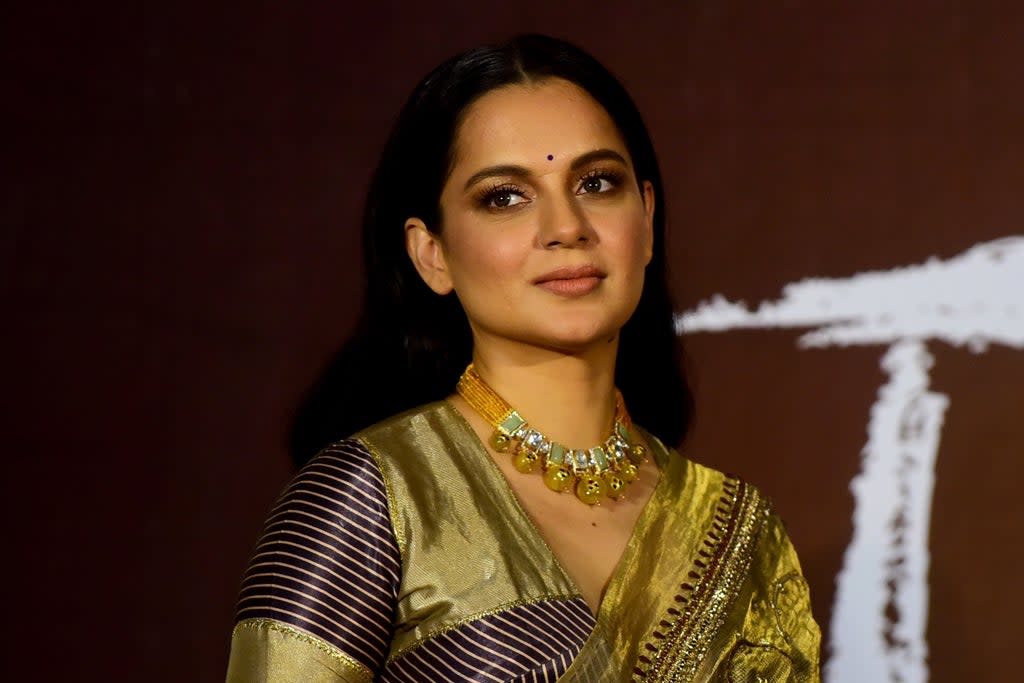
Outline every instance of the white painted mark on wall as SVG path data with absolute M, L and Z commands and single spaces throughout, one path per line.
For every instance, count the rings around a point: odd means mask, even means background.
M 781 300 L 759 304 L 756 312 L 718 296 L 675 319 L 678 334 L 745 328 L 816 327 L 798 340 L 801 348 L 866 344 L 889 344 L 881 364 L 889 376 L 870 412 L 867 443 L 861 453 L 861 470 L 850 485 L 854 496 L 853 534 L 839 575 L 831 625 L 831 639 L 824 679 L 830 683 L 923 683 L 927 682 L 928 542 L 935 464 L 948 397 L 928 391 L 931 358 L 925 343 L 932 338 L 981 352 L 992 342 L 1024 350 L 1024 235 L 981 244 L 947 261 L 932 260 L 920 265 L 859 274 L 847 279 L 809 279 L 784 286 Z
M 926 658 L 928 540 L 935 462 L 947 397 L 927 391 L 932 359 L 921 341 L 903 341 L 892 345 L 881 361 L 890 378 L 872 408 L 867 443 L 862 452 L 861 471 L 851 483 L 855 501 L 853 534 L 845 554 L 832 615 L 832 648 L 825 675 L 830 682 L 897 681 L 915 683 L 927 681 Z M 872 637 L 866 638 L 865 627 L 869 628 Z

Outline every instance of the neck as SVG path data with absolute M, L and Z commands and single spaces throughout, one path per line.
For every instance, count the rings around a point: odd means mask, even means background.
M 609 436 L 614 417 L 615 399 L 614 371 L 618 342 L 617 338 L 575 354 L 532 347 L 525 349 L 475 344 L 473 356 L 474 366 L 481 377 L 535 429 L 570 448 L 588 448 L 601 443 Z

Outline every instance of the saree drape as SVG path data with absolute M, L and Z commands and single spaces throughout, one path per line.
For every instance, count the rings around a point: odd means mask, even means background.
M 396 416 L 323 451 L 296 477 L 272 512 L 241 589 L 228 673 L 228 681 L 544 681 L 566 683 L 616 683 L 624 681 L 732 681 L 778 683 L 818 681 L 819 632 L 811 614 L 807 585 L 782 524 L 758 489 L 742 481 L 689 461 L 645 432 L 661 475 L 594 615 L 554 556 L 470 426 L 450 403 L 442 401 Z

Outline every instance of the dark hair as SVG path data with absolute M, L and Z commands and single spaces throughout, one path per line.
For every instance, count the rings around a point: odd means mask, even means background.
M 665 219 L 662 182 L 653 147 L 638 110 L 621 84 L 594 58 L 566 42 L 540 35 L 523 35 L 502 46 L 477 48 L 447 60 L 422 80 L 404 106 L 382 154 L 368 193 L 363 222 L 365 288 L 362 315 L 353 337 L 336 356 L 300 406 L 292 427 L 290 447 L 295 463 L 302 464 L 324 446 L 394 414 L 450 394 L 471 357 L 472 341 L 467 319 L 455 295 L 438 296 L 422 282 L 405 249 L 404 224 L 409 217 L 420 217 L 434 233 L 442 231 L 439 199 L 452 165 L 454 143 L 463 113 L 481 96 L 503 86 L 554 78 L 572 82 L 590 94 L 608 113 L 623 137 L 639 180 L 651 182 L 655 196 L 653 257 L 646 270 L 645 283 L 637 309 L 621 331 L 615 378 L 635 421 L 670 445 L 677 445 L 687 433 L 693 405 L 680 364 L 681 347 L 673 326 L 673 310 L 665 279 L 664 247 Z

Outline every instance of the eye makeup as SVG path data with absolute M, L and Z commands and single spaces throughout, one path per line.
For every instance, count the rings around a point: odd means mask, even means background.
M 518 197 L 525 201 L 527 197 L 527 191 L 517 184 L 508 182 L 496 182 L 482 187 L 475 193 L 474 202 L 477 206 L 489 210 L 501 210 L 516 206 L 522 202 L 518 201 L 512 202 L 513 198 Z

